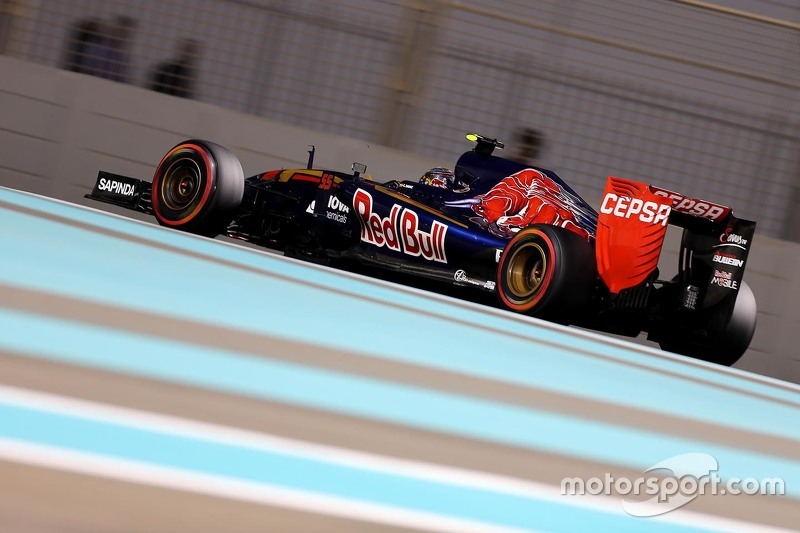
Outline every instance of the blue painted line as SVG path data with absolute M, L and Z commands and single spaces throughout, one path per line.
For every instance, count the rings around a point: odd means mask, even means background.
M 786 480 L 787 492 L 800 496 L 800 462 L 727 446 L 556 414 L 541 410 L 378 380 L 141 335 L 22 313 L 10 312 L 0 307 L 0 321 L 6 330 L 0 348 L 35 358 L 79 365 L 227 393 L 284 403 L 409 427 L 628 467 L 643 469 L 674 455 L 699 451 L 714 455 L 720 463 L 720 478 L 781 477 Z M 265 347 L 268 354 L 275 348 Z
M 653 532 L 704 531 L 700 528 L 639 518 L 571 505 L 562 503 L 454 484 L 337 464 L 318 457 L 301 457 L 219 441 L 210 436 L 206 440 L 100 421 L 81 416 L 68 416 L 6 403 L 0 400 L 0 433 L 3 437 L 103 456 L 140 462 L 261 484 L 301 490 L 360 501 L 387 505 L 496 525 L 554 531 L 639 531 L 644 527 Z
M 800 393 L 747 380 L 736 375 L 648 356 L 626 348 L 598 342 L 563 331 L 481 312 L 447 299 L 428 300 L 414 294 L 270 256 L 43 199 L 0 188 L 0 199 L 158 242 L 244 264 L 266 272 L 277 271 L 298 281 L 294 283 L 188 257 L 183 255 L 0 209 L 0 233 L 5 251 L 16 260 L 0 262 L 0 282 L 155 313 L 325 345 L 377 357 L 468 374 L 621 405 L 632 405 L 655 412 L 800 440 L 800 410 L 792 406 L 747 396 L 739 391 L 755 392 L 800 405 Z M 358 298 L 364 294 L 386 302 L 396 302 L 467 322 L 456 323 Z M 659 372 L 667 370 L 685 374 L 690 378 L 712 380 L 735 389 L 725 390 Z M 353 295 L 322 293 L 308 282 L 339 288 Z M 615 360 L 603 360 L 574 351 L 580 349 L 605 355 Z M 634 361 L 651 369 L 621 365 L 616 361 Z M 500 331 L 488 332 L 468 324 L 485 324 Z M 528 339 L 503 335 L 502 331 L 523 333 Z M 538 337 L 554 344 L 545 345 L 534 342 Z

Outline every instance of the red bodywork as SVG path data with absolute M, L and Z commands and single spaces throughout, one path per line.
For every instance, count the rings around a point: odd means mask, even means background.
M 533 168 L 527 168 L 502 179 L 487 193 L 479 197 L 480 201 L 472 206 L 473 211 L 490 224 L 496 224 L 500 229 L 511 233 L 533 224 L 547 224 L 559 226 L 570 230 L 589 240 L 589 234 L 578 224 L 561 188 L 552 178 Z
M 596 239 L 596 256 L 599 275 L 610 291 L 615 294 L 624 289 L 635 286 L 642 282 L 656 269 L 665 235 L 671 207 L 671 199 L 656 194 L 645 184 L 621 178 L 608 177 L 599 214 Z
M 654 272 L 657 266 L 666 231 L 666 227 L 671 218 L 683 217 L 695 220 L 704 219 L 721 225 L 731 217 L 731 208 L 687 196 L 654 186 L 618 177 L 608 177 L 598 216 L 596 243 L 596 255 L 599 275 L 610 291 L 614 294 L 639 284 Z M 684 225 L 673 220 L 673 224 Z

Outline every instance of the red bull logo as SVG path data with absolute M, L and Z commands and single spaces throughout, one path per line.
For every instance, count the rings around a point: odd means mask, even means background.
M 358 188 L 352 201 L 361 225 L 361 241 L 380 247 L 385 247 L 394 251 L 436 262 L 447 263 L 444 246 L 447 226 L 438 221 L 432 223 L 430 232 L 426 232 L 420 228 L 418 214 L 397 204 L 393 205 L 387 217 L 382 217 L 373 211 L 373 198 L 369 193 Z

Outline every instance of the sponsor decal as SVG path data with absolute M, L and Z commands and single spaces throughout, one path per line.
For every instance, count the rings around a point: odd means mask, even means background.
M 723 279 L 728 279 L 728 280 L 732 279 L 732 273 L 725 271 L 715 270 L 714 276 Z
M 733 290 L 738 290 L 738 282 L 732 279 L 733 277 L 732 273 L 715 269 L 714 274 L 711 280 L 711 284 L 726 288 Z
M 430 232 L 423 231 L 419 226 L 419 219 L 417 213 L 395 203 L 390 210 L 389 216 L 383 218 L 373 211 L 373 198 L 369 193 L 359 188 L 355 193 L 353 199 L 353 204 L 361 224 L 361 241 L 380 247 L 386 247 L 391 250 L 431 261 L 447 263 L 445 252 L 445 238 L 448 226 L 438 221 L 433 221 Z
M 610 214 L 616 217 L 629 219 L 634 216 L 642 222 L 657 225 L 666 226 L 671 209 L 669 205 L 659 203 L 651 201 L 645 201 L 639 198 L 633 198 L 622 196 L 609 192 L 605 196 L 601 205 L 600 211 L 605 214 Z
M 716 251 L 712 257 L 712 261 L 716 263 L 724 264 L 733 266 L 738 267 L 744 267 L 744 260 L 736 257 L 736 256 L 718 251 Z
M 335 196 L 330 196 L 328 202 L 328 208 L 333 210 L 338 211 L 345 213 L 349 213 L 350 209 L 347 205 L 342 202 Z
M 469 278 L 466 273 L 463 269 L 460 269 L 455 272 L 454 277 L 454 281 L 461 283 L 465 283 L 478 286 L 490 290 L 494 290 L 497 284 L 493 281 L 482 281 L 475 279 Z
M 501 249 L 496 249 L 495 258 L 495 262 L 499 264 L 500 260 L 503 250 Z
M 720 236 L 719 240 L 721 244 L 715 246 L 715 248 L 722 247 L 731 246 L 739 248 L 746 250 L 745 246 L 748 244 L 748 239 L 744 238 L 740 235 L 736 234 L 732 232 L 732 228 L 727 228 Z
M 111 179 L 101 178 L 98 184 L 98 189 L 104 191 L 126 196 L 134 196 L 136 189 L 135 185 Z
M 330 211 L 326 211 L 326 217 L 327 219 L 335 221 L 339 223 L 346 224 L 347 222 L 347 216 L 336 212 Z
M 723 217 L 729 210 L 729 208 L 708 202 L 684 196 L 684 195 L 652 186 L 650 188 L 654 194 L 668 198 L 672 201 L 672 207 L 675 211 L 712 220 L 718 220 Z
M 350 208 L 346 204 L 342 202 L 335 196 L 329 196 L 327 204 L 327 208 L 330 210 L 338 211 L 346 214 L 350 212 Z M 308 213 L 313 213 L 316 206 L 316 201 L 312 200 L 306 211 Z
M 327 204 L 326 218 L 343 224 L 347 224 L 347 216 L 350 212 L 350 208 L 344 203 L 334 196 L 329 196 Z M 316 201 L 314 199 L 306 210 L 306 213 L 313 214 L 316 206 Z

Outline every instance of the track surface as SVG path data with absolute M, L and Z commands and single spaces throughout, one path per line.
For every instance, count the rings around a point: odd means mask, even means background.
M 508 531 L 541 530 L 668 531 L 794 528 L 800 521 L 800 391 L 796 386 L 443 297 L 404 288 L 5 189 L 0 189 L 0 490 L 0 528 L 4 531 Z M 642 476 L 642 471 L 669 457 L 695 451 L 716 457 L 720 477 L 784 478 L 786 496 L 704 495 L 682 508 L 656 518 L 635 518 L 623 512 L 620 495 L 591 497 L 561 496 L 562 477 Z

